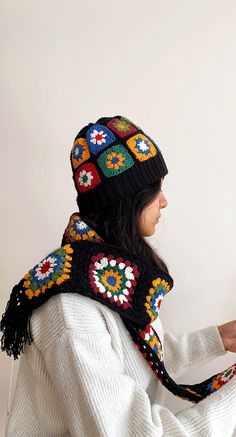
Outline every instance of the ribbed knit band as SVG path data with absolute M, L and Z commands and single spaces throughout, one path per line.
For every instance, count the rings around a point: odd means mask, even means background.
M 125 117 L 119 116 L 101 118 L 95 123 L 90 123 L 81 129 L 74 141 L 70 157 L 73 173 L 73 178 L 77 193 L 77 202 L 81 213 L 95 212 L 114 203 L 120 198 L 133 196 L 146 185 L 159 180 L 168 174 L 168 170 L 160 149 L 154 141 L 138 127 Z

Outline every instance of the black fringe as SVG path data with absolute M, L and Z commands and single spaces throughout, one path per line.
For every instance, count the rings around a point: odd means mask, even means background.
M 6 352 L 9 356 L 13 355 L 14 359 L 17 359 L 21 352 L 24 352 L 26 344 L 31 344 L 33 340 L 30 330 L 30 320 L 33 309 L 33 302 L 26 298 L 23 291 L 23 286 L 25 279 L 23 278 L 19 283 L 13 287 L 11 294 L 6 306 L 5 312 L 3 313 L 0 325 L 0 329 L 3 333 L 1 340 L 1 350 Z

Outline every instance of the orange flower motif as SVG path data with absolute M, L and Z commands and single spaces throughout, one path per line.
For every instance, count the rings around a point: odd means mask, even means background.
M 143 161 L 147 160 L 152 157 L 153 157 L 157 154 L 157 150 L 153 143 L 151 142 L 149 138 L 142 134 L 136 134 L 127 140 L 127 144 L 130 149 L 135 155 L 138 160 Z
M 101 277 L 102 280 L 110 290 L 111 291 L 115 292 L 119 290 L 120 289 L 120 285 L 122 282 L 122 278 L 117 271 L 105 271 L 103 275 Z M 110 278 L 110 280 L 112 276 L 115 280 L 115 286 L 111 284 L 111 283 L 107 281 L 107 278 Z
M 114 126 L 119 130 L 124 131 L 124 132 L 129 131 L 130 127 L 130 123 L 129 125 L 126 121 L 117 120 L 119 121 L 114 122 Z
M 165 295 L 169 292 L 170 288 L 170 286 L 167 281 L 158 277 L 154 280 L 152 282 L 153 287 L 149 288 L 149 293 L 146 297 L 146 301 L 144 304 L 145 308 L 146 306 L 146 311 L 149 315 L 152 323 L 158 316 L 158 313 L 163 299 Z
M 39 296 L 41 292 L 43 294 L 55 284 L 59 285 L 70 278 L 71 269 L 72 265 L 70 261 L 72 261 L 72 256 L 73 250 L 70 244 L 66 244 L 52 252 L 45 258 L 36 265 L 29 272 L 24 275 L 24 279 L 25 295 L 30 299 Z
M 92 240 L 96 238 L 100 239 L 99 238 L 98 234 L 85 223 L 81 218 L 79 214 L 75 213 L 70 217 L 70 219 L 69 223 L 65 231 L 68 236 L 70 237 L 70 241 L 85 240 Z
M 73 168 L 75 169 L 83 162 L 89 159 L 90 158 L 90 154 L 87 142 L 85 138 L 80 138 L 76 140 L 75 140 L 73 144 L 72 151 L 72 160 Z
M 109 168 L 113 168 L 117 170 L 118 169 L 123 166 L 124 166 L 124 162 L 125 158 L 121 153 L 117 153 L 113 151 L 111 153 L 107 155 L 107 167 Z
M 216 389 L 216 390 L 220 388 L 223 384 L 223 381 L 222 383 L 221 377 L 217 377 L 212 383 L 212 387 Z

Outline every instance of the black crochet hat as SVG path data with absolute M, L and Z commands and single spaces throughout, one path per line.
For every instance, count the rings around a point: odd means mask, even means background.
M 70 156 L 71 164 L 73 172 L 73 178 L 77 192 L 77 203 L 81 213 L 96 212 L 105 207 L 110 205 L 115 202 L 120 198 L 132 196 L 146 185 L 161 179 L 169 173 L 160 149 L 150 136 L 144 133 L 142 129 L 124 116 L 117 116 L 100 118 L 94 123 L 90 123 L 81 129 L 74 141 Z

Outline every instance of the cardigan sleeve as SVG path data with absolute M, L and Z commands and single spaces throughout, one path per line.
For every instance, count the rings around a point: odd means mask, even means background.
M 175 379 L 191 371 L 196 370 L 205 365 L 219 356 L 227 354 L 218 329 L 216 325 L 211 325 L 202 329 L 188 333 L 186 333 L 176 336 L 168 332 L 164 333 L 164 347 L 163 345 L 164 353 L 165 365 L 170 376 Z
M 67 328 L 60 337 L 57 337 L 44 353 L 45 364 L 61 406 L 70 437 L 86 436 L 115 437 L 119 436 L 126 437 L 182 437 L 198 437 L 202 435 L 231 437 L 236 424 L 236 378 L 233 378 L 219 390 L 215 392 L 200 402 L 174 415 L 170 410 L 156 403 L 151 404 L 146 391 L 133 379 L 124 372 L 121 360 L 113 348 L 109 331 L 85 332 L 78 332 Z

